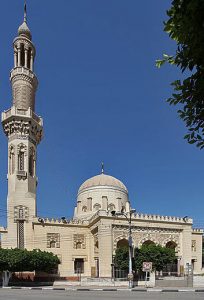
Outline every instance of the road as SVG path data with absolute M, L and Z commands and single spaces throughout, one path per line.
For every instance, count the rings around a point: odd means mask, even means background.
M 190 292 L 142 292 L 120 291 L 65 291 L 43 290 L 18 290 L 4 289 L 0 289 L 0 299 L 3 300 L 48 300 L 70 300 L 86 300 L 110 300 L 114 299 L 119 300 L 133 299 L 140 300 L 172 300 L 176 299 L 181 300 L 195 300 L 204 299 L 204 293 Z

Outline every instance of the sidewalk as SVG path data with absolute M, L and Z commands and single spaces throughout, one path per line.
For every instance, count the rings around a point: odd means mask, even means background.
M 165 292 L 203 292 L 204 294 L 204 287 L 196 288 L 185 288 L 187 287 L 181 288 L 167 288 L 169 287 L 163 288 L 151 288 L 135 287 L 131 289 L 127 287 L 108 287 L 108 286 L 104 288 L 97 286 L 84 287 L 76 286 L 68 286 L 70 287 L 64 286 L 59 286 L 55 287 L 51 286 L 50 287 L 46 286 L 47 287 L 23 287 L 14 286 L 10 287 L 7 287 L 3 289 L 14 289 L 35 290 L 45 290 L 66 291 L 105 291 L 113 291 L 113 292 L 117 291 L 138 292 Z

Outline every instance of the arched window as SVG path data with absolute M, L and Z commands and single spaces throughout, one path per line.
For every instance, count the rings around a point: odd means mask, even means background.
M 129 247 L 129 244 L 127 239 L 124 238 L 120 240 L 117 242 L 117 248 L 120 248 Z
M 25 52 L 24 48 L 24 44 L 21 44 L 20 53 L 21 53 L 21 57 L 20 61 L 21 59 L 20 64 L 21 66 L 25 66 L 25 56 L 24 52 Z
M 83 212 L 87 212 L 87 206 L 83 206 L 82 209 Z
M 143 245 L 147 246 L 151 245 L 155 245 L 155 243 L 154 242 L 150 240 L 147 240 L 141 245 L 145 246 Z
M 99 210 L 101 207 L 102 206 L 98 203 L 95 203 L 93 207 L 95 211 Z
M 121 212 L 123 213 L 127 211 L 126 210 L 125 206 L 122 206 Z
M 28 58 L 27 62 L 27 66 L 30 70 L 31 64 L 30 66 L 31 56 L 31 48 L 29 47 L 28 53 L 28 57 L 27 60 Z
M 19 208 L 19 219 L 24 219 L 24 212 L 23 208 Z
M 20 171 L 24 171 L 25 169 L 25 158 L 26 146 L 22 144 L 19 146 L 18 153 L 18 170 Z
M 12 146 L 10 146 L 9 151 L 9 174 L 13 174 L 15 170 L 15 154 L 14 147 Z
M 35 176 L 35 168 L 36 162 L 35 155 L 35 151 L 33 147 L 31 147 L 29 153 L 29 172 L 30 176 Z
M 56 241 L 55 240 L 51 240 L 50 243 L 50 248 L 55 248 L 56 246 Z
M 76 249 L 81 249 L 82 247 L 82 242 L 78 241 L 76 244 Z
M 166 248 L 174 249 L 175 251 L 175 249 L 177 246 L 177 245 L 174 241 L 170 241 L 166 243 Z

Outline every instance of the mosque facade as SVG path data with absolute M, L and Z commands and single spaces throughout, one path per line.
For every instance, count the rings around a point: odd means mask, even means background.
M 43 218 L 37 215 L 36 204 L 36 189 L 37 185 L 36 164 L 37 147 L 43 136 L 43 120 L 35 113 L 35 96 L 38 84 L 37 76 L 34 72 L 34 64 L 36 51 L 32 40 L 32 36 L 27 24 L 26 9 L 23 22 L 18 31 L 18 35 L 13 41 L 14 55 L 14 66 L 10 74 L 10 78 L 12 89 L 12 103 L 10 108 L 2 113 L 2 123 L 4 132 L 8 140 L 8 165 L 7 228 L 0 227 L 2 248 L 39 249 L 52 252 L 60 258 L 59 275 L 67 278 L 76 277 L 79 269 L 83 277 L 112 277 L 113 258 L 116 248 L 127 243 L 129 236 L 129 226 L 128 221 L 131 216 L 132 243 L 133 247 L 140 247 L 144 244 L 153 243 L 175 249 L 177 257 L 178 273 L 188 265 L 192 266 L 195 273 L 202 273 L 202 239 L 203 231 L 199 229 L 193 229 L 193 219 L 186 217 L 184 218 L 136 213 L 132 210 L 128 195 L 128 188 L 119 180 L 104 173 L 103 168 L 101 173 L 85 181 L 78 190 L 77 201 L 73 218 L 69 220 L 65 219 Z M 121 213 L 117 217 L 113 215 L 113 211 Z

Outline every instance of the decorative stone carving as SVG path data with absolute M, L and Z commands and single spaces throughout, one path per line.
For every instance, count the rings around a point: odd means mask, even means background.
M 41 141 L 42 137 L 42 128 L 36 125 L 32 124 L 33 123 L 22 119 L 21 120 L 17 118 L 14 118 L 4 123 L 3 126 L 5 134 L 9 137 L 14 134 L 15 134 L 27 137 L 31 136 L 34 138 L 35 144 L 36 142 L 38 143 Z
M 47 233 L 47 248 L 60 248 L 60 234 L 58 233 Z
M 73 248 L 76 249 L 85 249 L 86 247 L 85 241 L 85 237 L 84 234 L 74 234 L 73 237 Z
M 108 206 L 108 210 L 111 211 L 115 210 L 115 205 L 112 203 L 111 202 Z
M 143 243 L 147 242 L 145 241 L 150 241 L 158 245 L 158 244 L 164 246 L 169 242 L 173 242 L 177 245 L 175 250 L 180 251 L 179 235 L 181 231 L 182 230 L 176 229 L 159 228 L 155 227 L 139 227 L 133 226 L 132 229 L 132 233 L 133 245 L 137 247 L 141 247 Z M 114 240 L 113 245 L 114 251 L 117 247 L 118 240 L 125 239 L 123 238 L 128 239 L 128 225 L 113 225 L 113 232 Z
M 20 220 L 22 221 L 23 220 L 27 222 L 29 221 L 29 208 L 25 206 L 21 205 L 17 205 L 19 206 L 15 206 L 14 209 L 14 222 L 18 222 Z
M 17 153 L 19 156 L 20 151 L 23 151 L 26 157 L 27 155 L 27 148 L 25 144 L 21 143 L 19 145 L 18 143 L 17 149 Z
M 192 252 L 196 252 L 196 240 L 192 240 Z
M 98 203 L 95 203 L 93 207 L 94 210 L 96 211 L 100 209 L 101 207 L 102 206 Z

